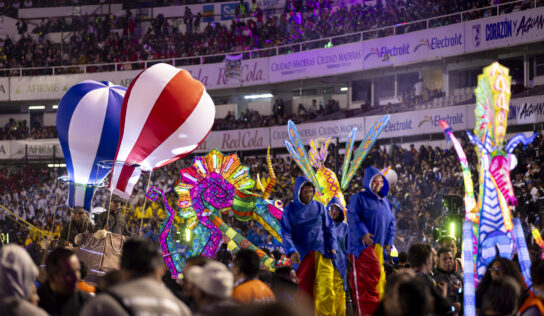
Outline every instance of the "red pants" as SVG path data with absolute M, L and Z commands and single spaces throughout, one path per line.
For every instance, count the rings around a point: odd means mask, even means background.
M 314 292 L 315 273 L 316 275 L 315 266 L 315 262 L 314 251 L 309 252 L 302 260 L 296 272 L 299 283 L 299 290 L 305 295 L 313 300 L 314 298 Z
M 359 315 L 372 315 L 377 308 L 380 302 L 380 295 L 378 289 L 381 273 L 381 266 L 376 255 L 374 247 L 369 247 L 362 251 L 358 258 L 353 255 L 349 255 L 352 265 L 352 270 L 350 276 L 350 284 L 356 305 L 356 313 Z

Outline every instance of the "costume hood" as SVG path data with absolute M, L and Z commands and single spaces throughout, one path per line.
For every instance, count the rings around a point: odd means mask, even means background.
M 307 178 L 303 176 L 300 176 L 302 177 L 298 177 L 295 181 L 294 188 L 294 193 L 295 193 L 293 198 L 295 202 L 299 203 L 302 205 L 308 205 L 304 203 L 303 203 L 300 198 L 300 195 L 302 187 L 307 183 L 308 183 L 314 187 L 314 192 L 315 190 L 315 188 L 312 182 Z
M 337 205 L 340 209 L 341 210 L 340 214 L 340 218 L 339 220 L 335 220 L 335 222 L 342 222 L 345 220 L 344 213 L 344 208 L 343 208 L 339 198 L 335 196 L 329 201 L 329 202 L 327 205 L 327 211 L 329 211 L 331 206 L 333 205 Z
M 370 187 L 371 182 L 374 178 L 375 177 L 379 175 L 383 177 L 383 186 L 379 193 L 380 198 L 386 197 L 388 193 L 389 189 L 389 184 L 385 176 L 376 168 L 371 166 L 365 169 L 363 180 L 363 188 L 369 192 L 373 192 Z

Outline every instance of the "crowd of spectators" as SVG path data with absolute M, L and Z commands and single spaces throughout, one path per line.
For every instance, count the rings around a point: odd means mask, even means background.
M 386 265 L 389 276 L 387 291 L 396 291 L 392 285 L 398 282 L 412 290 L 423 284 L 409 272 L 398 273 L 394 271 L 411 266 L 416 275 L 434 272 L 434 277 L 441 286 L 435 289 L 443 291 L 450 301 L 458 302 L 457 309 L 462 301 L 458 291 L 461 286 L 462 277 L 457 268 L 459 243 L 452 239 L 443 239 L 437 243 L 434 231 L 456 215 L 463 213 L 462 198 L 464 194 L 462 172 L 454 150 L 411 145 L 407 147 L 382 145 L 374 147 L 363 165 L 373 165 L 379 168 L 390 166 L 396 171 L 398 181 L 392 185 L 388 197 L 392 203 L 397 223 L 397 235 L 394 243 L 399 254 L 398 258 Z M 52 232 L 57 239 L 70 219 L 70 209 L 66 207 L 67 185 L 56 180 L 67 171 L 61 168 L 40 169 L 36 168 L 5 168 L 0 170 L 0 203 L 20 218 L 4 210 L 0 210 L 0 219 L 3 243 L 17 244 L 31 248 L 45 237 L 43 231 Z M 518 147 L 515 152 L 519 165 L 511 171 L 512 182 L 519 205 L 513 209 L 513 215 L 521 219 L 532 260 L 537 263 L 541 251 L 530 234 L 530 226 L 537 227 L 541 232 L 544 227 L 544 194 L 543 187 L 544 171 L 541 167 L 544 138 L 540 134 L 531 145 Z M 503 259 L 493 264 L 482 280 L 477 296 L 480 309 L 502 308 L 517 310 L 527 298 L 528 292 L 514 262 Z M 132 198 L 121 208 L 127 219 L 126 235 L 137 236 L 140 229 L 147 240 L 158 241 L 161 223 L 167 214 L 162 205 L 143 200 L 148 177 L 144 175 L 135 188 Z M 288 204 L 292 198 L 293 181 L 301 173 L 297 165 L 287 156 L 275 154 L 272 159 L 277 181 L 271 197 Z M 255 221 L 244 222 L 236 221 L 230 212 L 222 217 L 226 223 L 244 235 L 258 247 L 265 248 L 277 259 L 281 257 L 281 246 Z M 167 192 L 170 205 L 175 206 L 176 194 L 172 191 L 180 169 L 191 164 L 191 159 L 184 159 L 176 163 L 160 169 L 152 174 L 151 183 Z M 242 162 L 249 167 L 251 178 L 268 178 L 264 157 L 241 155 Z M 428 293 L 418 298 L 423 300 L 415 305 L 386 299 L 382 304 L 409 304 L 398 307 L 404 309 L 432 308 L 427 295 L 435 295 L 431 286 Z M 467 138 L 461 138 L 474 178 L 474 183 L 478 183 L 476 168 L 477 157 Z M 107 208 L 110 195 L 104 188 L 97 188 L 92 205 Z M 512 294 L 513 300 L 497 305 L 490 302 L 495 297 L 488 294 L 501 289 Z M 344 194 L 348 203 L 350 196 L 361 190 L 362 175 L 360 171 Z M 344 157 L 331 154 L 335 150 L 332 146 L 326 165 L 337 172 Z M 202 301 L 187 300 L 187 296 L 179 295 L 194 312 L 202 307 Z M 276 293 L 275 284 L 278 272 L 271 277 L 261 276 L 262 280 Z M 291 290 L 296 288 L 296 281 L 287 268 L 278 271 L 292 283 Z M 217 258 L 228 264 L 236 264 L 237 257 L 222 255 Z M 421 257 L 434 251 L 436 256 L 431 267 Z M 457 206 L 448 202 L 453 197 L 460 201 Z M 513 281 L 500 279 L 506 275 L 513 277 Z M 38 291 L 42 300 L 52 293 L 42 294 Z M 50 307 L 47 301 L 39 305 Z M 199 289 L 206 292 L 211 288 Z M 229 294 L 223 298 L 233 298 Z
M 432 242 L 434 228 L 440 227 L 453 210 L 451 199 L 460 199 L 464 194 L 463 178 L 457 157 L 453 151 L 423 146 L 416 150 L 415 145 L 405 149 L 399 146 L 392 146 L 388 149 L 376 146 L 364 162 L 382 168 L 391 165 L 398 175 L 398 182 L 391 187 L 389 196 L 396 214 L 398 231 L 396 243 L 397 248 L 404 250 L 412 243 L 418 241 Z M 53 168 L 45 169 L 10 169 L 0 171 L 1 204 L 37 228 L 60 233 L 63 224 L 69 216 L 67 206 L 67 185 L 56 180 L 66 170 Z M 536 141 L 525 148 L 518 148 L 515 152 L 519 162 L 511 174 L 512 181 L 519 204 L 514 210 L 514 215 L 523 219 L 529 241 L 530 239 L 528 228 L 532 225 L 544 225 L 544 193 L 543 189 L 544 169 L 540 168 L 544 146 L 541 135 Z M 124 207 L 128 220 L 128 232 L 135 234 L 139 232 L 141 218 L 145 217 L 143 229 L 151 239 L 158 239 L 160 223 L 168 213 L 158 204 L 143 201 L 147 177 L 143 176 L 138 184 L 132 197 Z M 288 156 L 273 155 L 272 160 L 277 180 L 272 197 L 286 204 L 292 199 L 292 184 L 297 175 L 301 174 L 297 166 Z M 191 159 L 183 159 L 175 164 L 162 168 L 153 173 L 151 183 L 167 192 L 172 192 L 179 169 L 191 164 Z M 32 236 L 18 221 L 4 220 L 3 233 L 10 233 L 11 238 L 24 244 L 30 235 L 31 242 L 40 238 L 36 231 Z M 225 221 L 234 227 L 259 237 L 258 245 L 272 240 L 257 224 L 237 222 L 227 214 Z M 265 157 L 241 156 L 242 162 L 250 168 L 252 178 L 267 177 Z M 97 188 L 92 205 L 106 207 L 109 195 L 104 188 Z M 360 172 L 345 193 L 347 201 L 351 195 L 362 189 Z M 327 163 L 330 168 L 339 171 L 343 156 L 330 154 Z M 471 167 L 476 167 L 476 156 L 469 141 L 463 140 Z M 170 205 L 175 205 L 176 194 L 169 193 Z M 3 219 L 9 218 L 8 214 L 0 212 Z M 474 169 L 474 183 L 478 183 Z M 459 211 L 460 204 L 454 211 Z M 332 144 L 330 150 L 335 151 Z
M 47 281 L 40 281 L 37 293 L 40 299 L 39 306 L 50 313 L 67 308 L 74 313 L 90 314 L 119 307 L 105 297 L 112 291 L 119 295 L 159 295 L 180 305 L 178 299 L 185 303 L 178 308 L 188 314 L 188 308 L 199 314 L 208 315 L 219 310 L 254 312 L 257 307 L 261 312 L 282 310 L 285 315 L 304 315 L 304 311 L 291 309 L 304 307 L 304 301 L 292 301 L 297 288 L 297 281 L 290 266 L 282 267 L 272 274 L 258 270 L 258 260 L 255 253 L 245 251 L 233 256 L 221 252 L 216 261 L 205 258 L 194 258 L 187 261 L 182 287 L 166 277 L 162 279 L 172 292 L 150 291 L 154 283 L 146 284 L 152 279 L 160 283 L 165 268 L 156 247 L 160 224 L 166 214 L 161 205 L 149 202 L 143 207 L 146 181 L 145 176 L 136 186 L 135 193 L 123 210 L 127 217 L 126 235 L 137 235 L 143 218 L 143 238 L 125 243 L 120 266 L 126 281 L 119 281 L 119 276 L 109 275 L 95 287 L 98 295 L 96 300 L 76 287 L 81 278 L 77 273 L 72 279 L 61 281 L 56 274 L 61 274 L 57 260 L 72 260 L 74 264 L 59 265 L 65 268 L 80 270 L 74 253 L 68 250 L 55 250 L 46 261 Z M 450 300 L 457 311 L 462 310 L 462 272 L 458 257 L 459 245 L 454 238 L 442 238 L 438 244 L 433 236 L 433 229 L 442 225 L 442 221 L 452 213 L 463 212 L 450 205 L 445 208 L 446 195 L 457 195 L 460 200 L 463 193 L 462 172 L 453 149 L 446 150 L 422 146 L 417 150 L 415 146 L 386 148 L 376 146 L 364 162 L 381 168 L 390 164 L 398 175 L 398 180 L 391 188 L 389 198 L 393 204 L 397 222 L 397 236 L 395 240 L 398 257 L 386 263 L 388 278 L 385 297 L 378 315 L 425 315 L 440 308 L 444 299 Z M 15 220 L 14 216 L 2 210 L 0 216 L 3 243 L 24 245 L 35 258 L 36 245 L 44 237 L 39 230 L 53 231 L 58 236 L 70 218 L 69 210 L 66 206 L 54 207 L 66 203 L 66 184 L 56 184 L 55 180 L 65 169 L 15 169 L 0 169 L 0 203 L 26 221 Z M 512 181 L 519 204 L 513 211 L 514 216 L 521 218 L 533 262 L 533 280 L 535 288 L 542 288 L 542 264 L 539 250 L 527 229 L 532 225 L 543 231 L 544 197 L 542 184 L 544 170 L 540 168 L 544 146 L 541 134 L 534 143 L 517 149 L 518 167 L 512 170 Z M 514 315 L 531 296 L 515 262 L 505 259 L 496 259 L 491 263 L 476 292 L 477 307 L 487 315 L 501 312 L 505 315 Z M 291 201 L 293 180 L 300 172 L 296 164 L 287 157 L 274 155 L 272 161 L 278 179 L 271 198 L 287 202 Z M 253 221 L 246 223 L 236 221 L 230 214 L 223 214 L 224 221 L 246 236 L 252 243 L 272 251 L 267 253 L 277 259 L 281 258 L 281 249 L 261 226 Z M 185 160 L 158 170 L 152 177 L 152 184 L 168 191 L 174 186 L 178 169 L 189 165 L 190 159 Z M 260 280 L 271 290 L 258 299 L 265 306 L 251 307 L 244 304 L 257 302 L 256 298 L 244 297 L 234 280 Z M 268 177 L 263 157 L 246 156 L 241 159 L 250 168 L 252 177 Z M 471 169 L 475 169 L 476 155 L 466 139 L 462 139 Z M 77 295 L 76 305 L 52 304 L 60 294 L 67 296 Z M 361 175 L 358 174 L 345 194 L 348 201 L 350 196 L 361 189 Z M 106 206 L 109 195 L 101 187 L 96 193 L 94 205 Z M 326 164 L 335 169 L 334 155 L 330 154 Z M 167 195 L 171 205 L 175 202 L 176 194 L 171 192 Z M 0 253 L 13 250 L 13 246 L 4 246 Z M 138 287 L 129 287 L 129 282 L 139 283 Z M 403 312 L 399 314 L 391 313 L 395 308 Z M 429 276 L 437 282 L 429 283 Z M 1 271 L 11 268 L 3 266 Z
M 224 119 L 216 119 L 214 125 L 213 130 L 226 130 L 277 126 L 285 125 L 289 119 L 296 123 L 301 123 L 313 121 L 321 121 L 331 119 L 330 115 L 335 114 L 345 118 L 345 112 L 341 109 L 338 101 L 330 98 L 324 107 L 320 101 L 319 106 L 315 98 L 310 105 L 306 105 L 299 103 L 296 107 L 293 104 L 293 110 L 288 113 L 285 109 L 284 100 L 277 98 L 272 107 L 272 115 L 262 115 L 259 111 L 248 108 L 240 114 L 238 118 L 230 111 Z
M 11 117 L 8 123 L 5 124 L 3 128 L 0 128 L 0 140 L 6 140 L 29 139 L 48 139 L 57 137 L 56 130 L 56 126 L 43 126 L 40 124 L 36 124 L 31 128 L 29 128 L 26 120 L 17 121 Z
M 176 18 L 169 18 L 159 15 L 150 21 L 144 21 L 127 10 L 124 15 L 98 16 L 79 16 L 43 19 L 35 26 L 29 26 L 26 21 L 19 20 L 18 26 L 21 37 L 17 42 L 6 36 L 0 44 L 0 67 L 5 68 L 31 67 L 128 62 L 134 63 L 120 67 L 125 70 L 143 68 L 143 60 L 180 58 L 261 49 L 266 49 L 252 55 L 257 56 L 267 56 L 276 52 L 266 48 L 335 36 L 400 24 L 472 9 L 486 7 L 490 4 L 488 0 L 473 0 L 452 3 L 446 0 L 434 1 L 431 6 L 425 0 L 403 1 L 378 1 L 373 7 L 358 3 L 353 5 L 332 7 L 329 1 L 316 1 L 288 0 L 282 13 L 278 15 L 265 13 L 254 0 L 247 8 L 237 10 L 238 17 L 229 22 L 203 23 L 201 12 L 194 15 L 187 6 L 183 16 Z M 47 32 L 67 31 L 62 44 L 56 44 L 46 40 Z M 426 27 L 426 23 L 416 23 L 398 27 L 397 34 L 416 30 Z M 477 10 L 462 19 L 473 19 L 495 14 L 496 10 Z M 455 15 L 442 19 L 437 19 L 431 26 L 461 22 L 460 16 Z M 394 34 L 391 29 L 380 29 L 365 35 L 365 39 Z M 337 38 L 332 41 L 333 45 L 360 40 L 359 35 Z M 504 7 L 506 11 L 528 9 L 533 3 L 526 2 Z M 329 39 L 304 45 L 303 49 L 321 47 L 329 43 Z M 175 64 L 200 63 L 200 58 L 178 60 Z M 220 62 L 223 56 L 207 58 L 204 62 Z M 297 51 L 299 46 L 286 46 L 285 52 Z M 38 40 L 32 39 L 29 33 L 39 33 Z M 112 67 L 106 66 L 93 71 L 108 71 Z M 67 67 L 66 72 L 77 71 Z M 37 70 L 32 74 L 42 74 Z

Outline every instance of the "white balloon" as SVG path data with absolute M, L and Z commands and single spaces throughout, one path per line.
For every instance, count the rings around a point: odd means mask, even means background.
M 398 180 L 398 176 L 395 170 L 391 169 L 385 174 L 385 177 L 387 180 L 390 186 L 394 185 Z

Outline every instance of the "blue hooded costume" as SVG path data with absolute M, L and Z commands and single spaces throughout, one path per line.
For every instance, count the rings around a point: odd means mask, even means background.
M 302 260 L 311 250 L 319 252 L 326 258 L 335 260 L 335 257 L 330 250 L 337 250 L 337 241 L 334 232 L 334 224 L 324 206 L 320 203 L 312 199 L 311 203 L 305 204 L 300 200 L 300 191 L 305 183 L 313 184 L 306 177 L 300 177 L 295 180 L 294 195 L 293 202 L 286 206 L 284 209 L 281 221 L 281 226 L 284 250 L 288 257 L 297 250 Z
M 336 236 L 337 240 L 338 249 L 336 259 L 333 263 L 335 268 L 340 274 L 344 283 L 344 288 L 347 289 L 348 282 L 347 281 L 347 274 L 346 257 L 347 249 L 348 229 L 348 224 L 344 220 L 344 213 L 341 211 L 338 219 L 334 221 L 334 232 Z M 339 199 L 334 196 L 328 204 L 327 207 L 328 211 L 332 205 L 336 205 L 342 210 L 342 206 Z
M 335 255 L 332 251 L 339 253 L 334 224 L 324 205 L 313 199 L 308 204 L 304 204 L 300 198 L 301 188 L 308 183 L 313 186 L 311 182 L 305 177 L 300 177 L 295 180 L 294 201 L 284 208 L 281 223 L 282 236 L 285 253 L 289 256 L 296 251 L 299 253 L 301 261 L 296 271 L 299 282 L 299 290 L 314 300 L 316 315 L 345 315 L 345 293 L 343 287 L 343 282 L 340 274 L 334 266 Z
M 352 272 L 350 276 L 350 284 L 352 288 L 358 314 L 367 314 L 372 315 L 377 308 L 384 293 L 385 284 L 384 257 L 384 249 L 386 245 L 392 246 L 395 234 L 395 220 L 390 201 L 386 197 L 389 189 L 389 185 L 386 178 L 375 167 L 370 167 L 365 170 L 363 181 L 364 191 L 355 194 L 351 197 L 347 212 L 349 229 L 348 240 L 348 251 L 352 265 Z M 373 192 L 370 187 L 373 179 L 378 176 L 383 177 L 383 186 L 378 193 Z M 372 234 L 373 246 L 364 246 L 362 242 L 363 235 Z
M 363 182 L 364 191 L 356 193 L 351 197 L 347 213 L 349 226 L 348 243 L 348 253 L 353 254 L 357 257 L 368 247 L 362 245 L 362 237 L 368 233 L 374 234 L 373 239 L 374 243 L 379 244 L 383 246 L 388 245 L 392 246 L 396 230 L 395 218 L 392 209 L 391 203 L 386 197 L 389 190 L 389 185 L 385 177 L 383 177 L 383 186 L 378 195 L 370 189 L 370 185 L 374 177 L 381 175 L 380 171 L 374 167 L 370 167 L 365 170 Z

